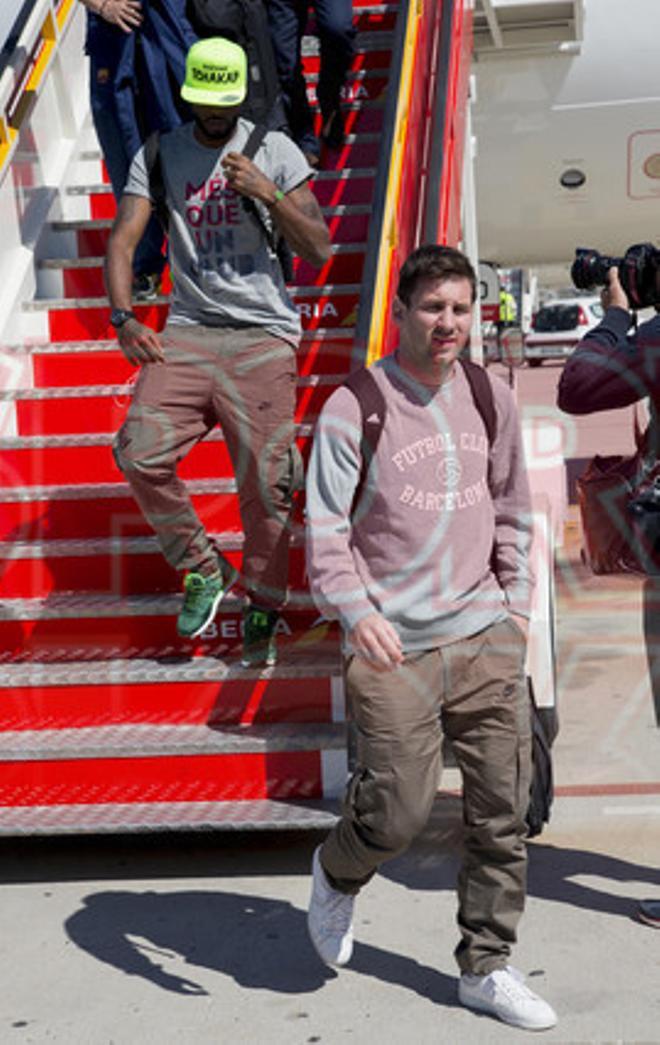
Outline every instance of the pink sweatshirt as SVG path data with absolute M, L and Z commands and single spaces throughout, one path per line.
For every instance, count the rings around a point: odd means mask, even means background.
M 486 430 L 461 367 L 438 389 L 424 388 L 400 369 L 395 356 L 388 356 L 371 368 L 387 403 L 386 422 L 353 520 L 349 515 L 360 471 L 361 416 L 358 402 L 351 390 L 341 387 L 328 399 L 318 423 L 307 479 L 307 558 L 309 581 L 316 605 L 327 618 L 339 619 L 345 632 L 376 609 L 395 626 L 405 651 L 433 648 L 476 633 L 512 611 L 529 617 L 532 581 L 529 559 L 532 532 L 531 503 L 516 408 L 510 390 L 501 380 L 491 377 L 497 417 L 497 436 L 490 452 Z

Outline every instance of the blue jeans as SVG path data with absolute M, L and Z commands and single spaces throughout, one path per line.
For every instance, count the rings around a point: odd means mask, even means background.
M 352 0 L 268 0 L 268 11 L 273 45 L 285 110 L 292 136 L 303 152 L 319 155 L 319 143 L 314 133 L 312 112 L 308 103 L 301 61 L 301 40 L 307 23 L 309 8 L 314 9 L 320 44 L 320 70 L 317 93 L 320 108 L 325 120 L 338 107 L 342 87 L 354 53 L 354 40 L 356 31 L 353 25 Z
M 114 88 L 114 69 L 106 62 L 91 56 L 90 65 L 90 95 L 92 118 L 111 182 L 113 192 L 117 201 L 121 198 L 132 158 L 128 153 L 118 120 Z M 134 255 L 133 266 L 135 275 L 148 274 L 161 274 L 165 264 L 163 252 L 163 230 L 157 218 L 152 215 Z

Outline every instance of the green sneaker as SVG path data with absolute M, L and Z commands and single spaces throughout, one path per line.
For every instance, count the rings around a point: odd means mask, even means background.
M 193 572 L 187 574 L 184 581 L 184 601 L 176 623 L 179 635 L 185 638 L 196 638 L 213 621 L 219 604 L 238 578 L 238 571 L 233 569 L 225 577 L 221 572 L 207 576 Z
M 277 662 L 276 650 L 275 629 L 279 616 L 278 610 L 263 609 L 253 606 L 248 606 L 244 612 L 243 654 L 241 662 L 242 667 L 272 666 Z

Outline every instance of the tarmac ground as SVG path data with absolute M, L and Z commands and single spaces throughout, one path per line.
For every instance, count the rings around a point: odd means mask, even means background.
M 0 1016 L 0 1042 L 131 1045 L 135 1042 L 202 1045 L 249 1040 L 265 1045 L 343 1044 L 374 1039 L 387 1045 L 512 1042 L 529 1034 L 458 1006 L 453 949 L 457 941 L 454 886 L 461 845 L 460 803 L 450 769 L 426 830 L 404 856 L 386 865 L 357 900 L 355 958 L 339 973 L 320 964 L 306 935 L 310 857 L 321 836 L 307 833 L 242 833 L 5 840 L 0 842 L 0 958 L 4 972 Z M 558 659 L 561 727 L 554 749 L 557 792 L 551 823 L 530 846 L 528 901 L 513 961 L 559 1012 L 559 1026 L 542 1034 L 545 1041 L 571 1043 L 660 1043 L 660 933 L 634 920 L 635 901 L 660 894 L 660 738 L 646 680 L 639 578 L 590 578 L 579 562 L 577 542 L 569 540 L 558 561 Z
M 460 812 L 457 798 L 440 796 L 429 825 L 412 849 L 383 870 L 357 900 L 355 953 L 351 965 L 337 973 L 321 965 L 308 941 L 305 922 L 311 854 L 318 835 L 246 835 L 40 840 L 1 845 L 3 890 L 0 921 L 0 951 L 4 971 L 0 1021 L 0 1041 L 112 1045 L 234 1042 L 238 1040 L 287 1045 L 320 1042 L 332 1045 L 373 1040 L 385 1043 L 491 1043 L 516 1041 L 528 1034 L 459 1007 L 456 996 L 454 883 L 460 852 Z M 530 846 L 529 899 L 513 961 L 560 1014 L 558 1026 L 542 1035 L 549 1042 L 660 1043 L 660 933 L 633 920 L 635 900 L 659 893 L 659 795 L 558 798 L 550 828 Z

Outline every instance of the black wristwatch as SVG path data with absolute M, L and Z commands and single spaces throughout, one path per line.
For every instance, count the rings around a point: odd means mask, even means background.
M 113 308 L 111 311 L 110 320 L 110 324 L 117 330 L 125 324 L 128 320 L 136 318 L 135 314 L 131 309 Z

